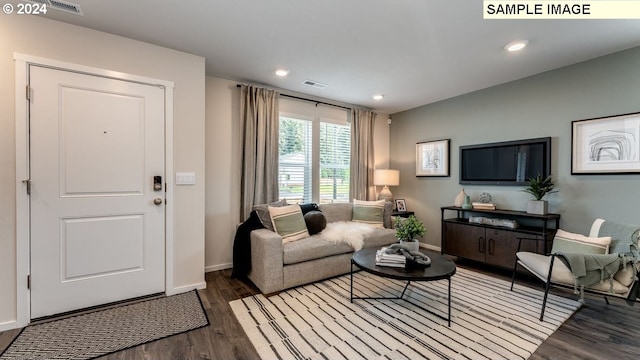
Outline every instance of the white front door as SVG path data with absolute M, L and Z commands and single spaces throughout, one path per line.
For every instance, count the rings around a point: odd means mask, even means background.
M 31 214 L 30 223 L 31 245 L 31 319 L 97 305 L 165 291 L 164 126 L 164 91 L 162 87 L 30 65 L 29 69 L 30 97 L 30 142 Z M 154 176 L 162 176 L 161 189 L 154 188 Z

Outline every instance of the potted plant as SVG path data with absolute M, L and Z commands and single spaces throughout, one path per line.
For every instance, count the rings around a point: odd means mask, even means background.
M 527 182 L 527 187 L 523 191 L 528 193 L 534 196 L 535 200 L 530 200 L 527 205 L 526 213 L 538 214 L 542 215 L 547 214 L 548 209 L 548 205 L 547 201 L 541 199 L 547 194 L 558 192 L 554 188 L 554 184 L 550 175 L 545 178 L 544 179 L 540 173 L 535 177 L 530 178 Z
M 401 244 L 407 245 L 414 251 L 419 251 L 419 243 L 417 237 L 422 237 L 426 231 L 423 223 L 413 215 L 412 215 L 407 218 L 396 217 L 396 222 L 395 226 L 396 232 L 395 236 L 399 240 Z

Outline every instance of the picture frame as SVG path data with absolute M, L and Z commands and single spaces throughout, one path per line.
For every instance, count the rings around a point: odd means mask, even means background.
M 395 199 L 395 204 L 397 213 L 398 212 L 406 212 L 407 210 L 405 199 Z
M 450 177 L 450 139 L 442 139 L 433 141 L 420 142 L 416 144 L 416 177 Z
M 640 112 L 606 117 L 572 121 L 571 174 L 576 175 L 590 174 L 595 175 L 620 174 L 640 174 Z

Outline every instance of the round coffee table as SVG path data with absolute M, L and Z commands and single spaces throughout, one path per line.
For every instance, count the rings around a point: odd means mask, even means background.
M 439 254 L 431 252 L 425 253 L 431 260 L 431 265 L 426 267 L 406 269 L 394 267 L 378 266 L 375 260 L 377 248 L 366 248 L 354 252 L 351 261 L 351 269 L 350 273 L 351 279 L 350 289 L 351 303 L 355 299 L 402 299 L 430 313 L 440 317 L 448 321 L 449 327 L 451 320 L 451 278 L 456 272 L 456 265 L 451 261 Z M 412 281 L 434 281 L 444 279 L 448 279 L 448 317 L 446 318 L 414 303 L 403 297 L 408 287 Z M 353 281 L 354 265 L 358 268 L 366 272 L 385 278 L 408 281 L 399 297 L 354 297 L 353 292 Z

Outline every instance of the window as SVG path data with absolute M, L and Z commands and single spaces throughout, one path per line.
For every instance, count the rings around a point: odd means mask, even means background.
M 351 133 L 350 125 L 347 121 L 348 111 L 326 106 L 316 106 L 312 103 L 281 99 L 280 104 L 279 145 L 279 199 L 286 199 L 290 203 L 312 203 L 349 202 L 350 147 Z

